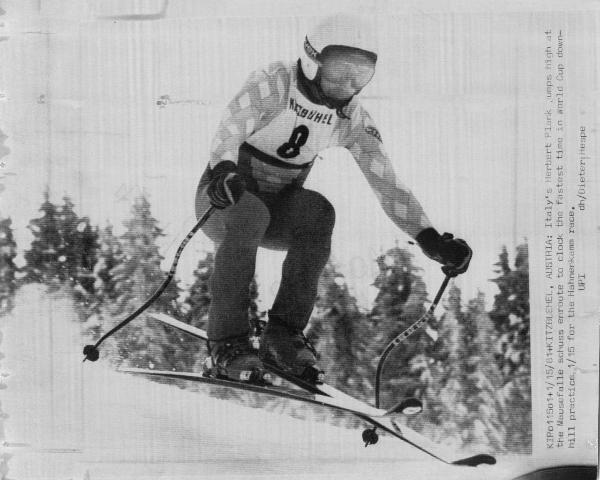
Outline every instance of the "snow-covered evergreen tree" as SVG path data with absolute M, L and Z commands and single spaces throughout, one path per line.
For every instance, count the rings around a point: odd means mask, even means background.
M 529 372 L 530 366 L 530 344 L 529 289 L 528 254 L 527 243 L 518 246 L 513 269 L 510 265 L 508 253 L 504 247 L 496 264 L 498 277 L 493 280 L 500 292 L 495 296 L 494 303 L 490 316 L 500 334 L 499 341 L 500 349 L 497 356 L 498 362 L 505 379 L 510 379 L 515 373 Z
M 413 368 L 420 367 L 421 381 L 426 381 L 426 387 L 423 391 L 422 399 L 425 407 L 424 412 L 418 420 L 425 434 L 439 442 L 458 448 L 462 447 L 462 436 L 463 428 L 467 428 L 469 413 L 468 408 L 464 401 L 463 388 L 466 374 L 465 369 L 464 317 L 461 308 L 460 290 L 453 285 L 449 289 L 445 306 L 445 311 L 440 320 L 438 328 L 438 338 L 431 352 L 432 361 L 427 358 L 420 358 L 419 364 L 413 363 Z
M 113 229 L 112 225 L 108 225 L 99 232 L 99 246 L 97 254 L 97 261 L 94 268 L 94 274 L 95 278 L 94 287 L 96 298 L 102 303 L 111 301 L 115 299 L 117 295 L 115 287 L 115 283 L 111 273 L 118 263 L 118 258 L 122 258 L 122 248 L 119 240 L 113 233 Z
M 58 229 L 62 240 L 59 251 L 59 260 L 61 264 L 61 272 L 64 279 L 81 286 L 86 293 L 92 293 L 94 289 L 94 277 L 93 273 L 98 247 L 98 230 L 90 225 L 89 217 L 81 217 L 75 213 L 75 206 L 69 197 L 65 196 L 62 204 L 58 210 Z
M 15 291 L 17 287 L 17 279 L 16 275 L 19 269 L 15 264 L 14 260 L 17 255 L 17 246 L 13 236 L 13 231 L 11 227 L 12 221 L 10 218 L 0 219 L 0 312 L 5 313 L 9 312 L 13 306 L 13 299 Z
M 184 320 L 188 323 L 199 328 L 207 329 L 208 312 L 211 301 L 209 282 L 214 270 L 214 254 L 211 252 L 207 252 L 205 257 L 199 260 L 193 275 L 194 280 L 188 291 L 188 295 L 184 302 L 183 308 L 185 312 Z
M 41 216 L 30 221 L 29 227 L 34 237 L 29 250 L 25 252 L 26 265 L 24 269 L 25 275 L 25 281 L 43 283 L 58 289 L 59 284 L 67 284 L 72 287 L 78 301 L 88 303 L 93 292 L 94 280 L 93 269 L 96 261 L 97 241 L 97 230 L 91 226 L 88 217 L 79 217 L 74 210 L 74 206 L 69 197 L 64 197 L 62 205 L 57 208 L 49 199 L 49 194 L 47 190 L 44 195 L 44 201 L 40 208 Z
M 124 222 L 127 231 L 120 237 L 121 251 L 116 258 L 116 266 L 110 271 L 117 294 L 113 301 L 106 307 L 113 318 L 121 319 L 130 314 L 146 301 L 159 287 L 166 278 L 166 274 L 161 269 L 162 258 L 156 242 L 163 234 L 156 219 L 151 214 L 149 202 L 143 197 L 138 197 L 133 205 L 131 218 Z M 120 358 L 126 359 L 131 366 L 167 369 L 178 367 L 173 362 L 181 340 L 181 334 L 142 315 L 116 334 Z M 178 310 L 177 299 L 179 292 L 176 282 L 172 281 L 162 294 L 152 305 L 153 310 L 177 316 Z
M 465 376 L 463 385 L 464 397 L 468 409 L 469 420 L 465 423 L 468 427 L 463 432 L 463 444 L 485 446 L 490 451 L 498 453 L 506 451 L 506 404 L 502 389 L 502 375 L 495 361 L 494 355 L 497 333 L 491 320 L 485 309 L 485 297 L 483 293 L 479 293 L 478 298 L 470 300 L 465 318 L 464 341 L 466 346 L 465 357 Z
M 98 243 L 98 233 L 97 228 L 91 226 L 88 217 L 81 217 L 75 212 L 73 203 L 69 197 L 65 196 L 62 203 L 57 212 L 57 226 L 61 241 L 58 250 L 58 259 L 60 267 L 59 279 L 63 282 L 67 282 L 73 286 L 78 297 L 77 300 L 89 306 L 91 302 L 90 296 L 93 292 L 95 279 L 93 272 L 97 257 Z
M 458 448 L 462 446 L 463 428 L 468 428 L 469 412 L 464 400 L 463 385 L 465 381 L 465 343 L 464 316 L 461 310 L 460 290 L 452 284 L 448 290 L 444 304 L 444 312 L 437 325 L 438 338 L 429 352 L 422 352 L 411 359 L 410 366 L 412 371 L 419 375 L 420 387 L 418 396 L 423 400 L 424 412 L 410 422 L 413 427 L 435 441 Z
M 208 324 L 208 312 L 211 301 L 209 284 L 214 268 L 214 254 L 211 252 L 207 252 L 204 258 L 200 259 L 193 273 L 194 280 L 188 291 L 188 295 L 184 301 L 182 307 L 184 312 L 183 320 L 191 325 L 199 328 L 206 329 Z M 201 371 L 202 367 L 202 363 L 208 354 L 208 351 L 204 342 L 201 342 L 188 336 L 189 338 L 183 340 L 183 348 L 189 353 L 190 363 L 189 367 L 195 371 Z
M 94 289 L 93 302 L 87 310 L 85 318 L 84 333 L 89 337 L 90 341 L 96 341 L 104 333 L 112 328 L 116 320 L 113 316 L 112 304 L 118 295 L 112 273 L 122 255 L 120 240 L 113 234 L 113 225 L 108 225 L 99 232 L 99 247 L 97 253 L 97 259 L 94 269 Z M 102 350 L 111 349 L 114 357 L 117 349 L 114 345 L 114 339 L 109 339 Z
M 511 268 L 507 251 L 504 247 L 496 264 L 498 277 L 493 280 L 499 288 L 499 293 L 495 296 L 493 309 L 489 314 L 499 334 L 496 349 L 496 360 L 503 376 L 503 395 L 507 401 L 505 422 L 507 430 L 507 438 L 511 440 L 509 446 L 512 451 L 527 452 L 531 450 L 531 409 L 530 332 L 528 250 L 527 243 L 517 246 L 513 269 Z
M 307 335 L 314 343 L 320 355 L 320 364 L 328 366 L 327 375 L 328 382 L 354 394 L 359 394 L 362 375 L 367 367 L 360 355 L 360 344 L 358 336 L 364 316 L 359 310 L 355 299 L 349 292 L 344 276 L 338 272 L 333 263 L 329 261 L 325 267 L 319 282 L 318 295 L 315 312 L 309 324 Z
M 486 312 L 483 294 L 470 301 L 466 312 L 462 310 L 460 290 L 452 284 L 445 302 L 445 311 L 438 324 L 438 339 L 428 354 L 417 355 L 411 362 L 411 369 L 420 375 L 420 380 L 424 386 L 421 397 L 424 403 L 424 412 L 409 424 L 437 442 L 450 445 L 456 449 L 486 446 L 492 452 L 505 452 L 507 448 L 506 414 L 507 410 L 506 396 L 502 388 L 502 377 L 495 360 L 494 355 L 497 333 L 491 320 Z
M 426 310 L 424 304 L 427 298 L 426 287 L 421 277 L 419 269 L 412 263 L 412 253 L 396 247 L 389 250 L 377 259 L 379 273 L 373 285 L 379 290 L 372 311 L 359 336 L 363 343 L 362 347 L 364 357 L 371 360 L 372 372 L 368 378 L 374 378 L 377 364 L 383 350 L 392 339 L 417 320 Z M 410 363 L 414 356 L 426 352 L 432 343 L 431 338 L 425 333 L 425 329 L 420 329 L 411 336 L 409 340 L 398 347 L 389 355 L 384 368 L 382 378 L 381 405 L 391 407 L 400 397 L 415 395 L 420 385 L 418 377 L 414 375 L 410 367 Z
M 39 209 L 41 213 L 40 217 L 30 220 L 28 227 L 34 237 L 29 249 L 25 251 L 24 256 L 26 263 L 24 270 L 26 282 L 31 282 L 49 284 L 58 282 L 61 278 L 61 272 L 62 268 L 60 258 L 59 260 L 62 241 L 58 225 L 58 214 L 56 206 L 49 201 L 49 194 L 47 190 L 44 194 L 44 200 Z

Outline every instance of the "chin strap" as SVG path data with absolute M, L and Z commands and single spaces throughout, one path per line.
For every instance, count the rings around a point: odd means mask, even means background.
M 344 111 L 343 110 L 344 107 L 340 107 L 336 109 L 336 115 L 340 118 L 345 119 L 349 119 L 350 117 L 346 115 Z M 350 101 L 352 99 L 351 97 Z
M 325 95 L 320 86 L 320 67 L 314 80 L 309 80 L 303 72 L 300 59 L 299 59 L 297 63 L 297 70 L 298 86 L 301 92 L 312 102 L 316 104 L 323 105 L 336 111 L 336 115 L 340 118 L 349 119 L 343 110 L 351 101 L 353 97 L 351 97 L 347 100 L 339 101 L 330 98 Z

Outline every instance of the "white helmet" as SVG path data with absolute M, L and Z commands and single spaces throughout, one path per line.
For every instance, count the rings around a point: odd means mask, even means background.
M 376 36 L 370 25 L 359 17 L 343 14 L 338 14 L 326 18 L 317 25 L 305 38 L 302 53 L 300 59 L 303 73 L 308 80 L 314 80 L 318 74 L 320 56 L 325 48 L 331 46 L 339 46 L 355 48 L 371 54 L 376 61 L 377 55 L 377 47 Z

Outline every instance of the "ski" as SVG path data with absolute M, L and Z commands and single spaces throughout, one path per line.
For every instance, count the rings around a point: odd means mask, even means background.
M 366 446 L 376 443 L 378 439 L 376 429 L 382 430 L 412 446 L 426 454 L 447 464 L 466 466 L 477 466 L 483 464 L 493 465 L 497 462 L 493 456 L 486 454 L 481 454 L 465 457 L 458 455 L 442 445 L 435 443 L 406 426 L 401 424 L 394 415 L 397 406 L 387 411 L 373 407 L 324 383 L 316 384 L 310 384 L 284 372 L 270 365 L 266 365 L 268 370 L 301 389 L 305 394 L 293 393 L 288 390 L 264 387 L 255 385 L 206 377 L 200 374 L 133 369 L 135 373 L 141 373 L 164 376 L 171 378 L 181 378 L 219 385 L 259 392 L 334 408 L 351 413 L 374 427 L 363 432 L 363 438 Z M 163 313 L 150 313 L 151 317 L 161 322 L 188 333 L 201 340 L 207 341 L 207 336 L 205 331 L 175 319 Z
M 323 382 L 315 384 L 306 381 L 288 373 L 268 363 L 264 363 L 265 368 L 270 372 L 290 383 L 302 389 L 312 393 L 338 398 L 346 402 L 350 405 L 355 405 L 359 408 L 364 407 L 365 403 Z M 417 399 L 412 397 L 408 397 L 403 399 L 391 408 L 387 410 L 387 415 L 401 414 L 408 415 L 413 415 L 422 412 L 422 403 Z
M 137 368 L 121 368 L 120 372 L 187 380 L 197 382 L 254 392 L 313 404 L 343 411 L 356 415 L 363 415 L 369 417 L 377 418 L 389 416 L 395 413 L 384 410 L 375 408 L 361 402 L 349 403 L 342 399 L 300 390 L 294 390 L 277 387 L 272 387 L 211 377 L 196 373 L 154 370 Z
M 265 364 L 266 369 L 277 376 L 301 389 L 314 394 L 334 397 L 344 401 L 345 404 L 356 410 L 360 410 L 364 411 L 366 407 L 375 408 L 325 383 L 314 384 L 303 380 L 284 371 L 270 364 Z M 182 322 L 162 313 L 151 313 L 149 316 L 161 322 L 178 329 L 206 342 L 208 338 L 205 331 Z M 411 415 L 422 412 L 422 403 L 417 399 L 409 397 L 403 399 L 391 408 L 385 411 L 387 415 L 398 414 Z M 373 416 L 381 416 L 384 410 L 378 409 L 372 411 Z
M 355 405 L 347 404 L 342 400 L 327 396 L 308 393 L 299 393 L 279 387 L 275 388 L 209 377 L 197 373 L 154 370 L 137 368 L 122 368 L 120 372 L 153 376 L 164 378 L 180 379 L 247 391 L 308 403 L 338 410 L 352 414 L 378 428 L 385 431 L 425 453 L 448 464 L 475 466 L 482 464 L 495 464 L 495 459 L 488 455 L 479 455 L 463 458 L 456 458 L 449 452 L 444 452 L 439 445 L 435 444 L 407 427 L 401 426 L 393 417 L 391 413 L 363 404 L 361 409 L 355 406 L 362 403 L 354 399 Z M 377 439 L 369 441 L 376 444 Z

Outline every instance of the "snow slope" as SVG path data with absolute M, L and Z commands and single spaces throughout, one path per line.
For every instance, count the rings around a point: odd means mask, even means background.
M 68 300 L 45 295 L 42 286 L 28 285 L 18 293 L 17 306 L 13 314 L 1 319 L 2 341 L 0 349 L 5 356 L 0 367 L 6 379 L 6 388 L 2 392 L 2 408 L 9 416 L 4 422 L 4 451 L 9 453 L 8 472 L 2 479 L 124 479 L 259 478 L 288 476 L 292 478 L 392 478 L 496 479 L 512 478 L 528 469 L 522 462 L 501 462 L 500 466 L 472 468 L 448 466 L 432 459 L 397 440 L 385 437 L 375 447 L 363 448 L 359 430 L 348 430 L 312 420 L 303 420 L 214 398 L 202 392 L 194 392 L 113 371 L 104 361 L 82 363 L 82 340 Z

